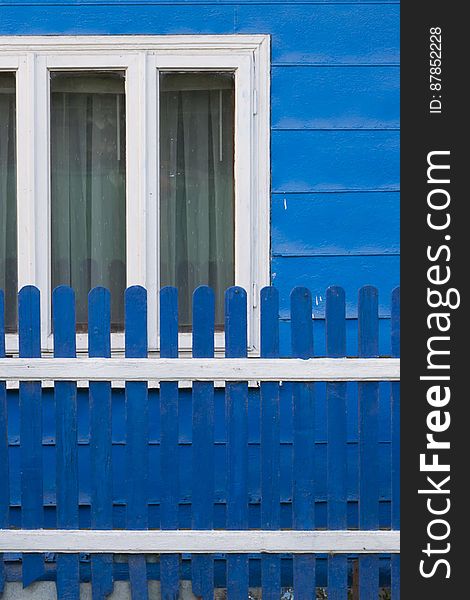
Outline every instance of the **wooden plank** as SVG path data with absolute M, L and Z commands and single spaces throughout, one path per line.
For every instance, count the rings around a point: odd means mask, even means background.
M 328 382 L 326 386 L 327 414 L 327 492 L 328 496 L 327 513 L 328 529 L 347 529 L 347 438 L 346 405 L 347 383 Z M 326 298 L 326 352 L 329 357 L 345 357 L 346 351 L 345 294 L 342 288 L 334 286 L 327 289 Z M 328 600 L 347 600 L 348 591 L 347 580 L 347 556 L 328 556 Z
M 280 423 L 279 384 L 275 382 L 261 383 L 260 395 L 261 403 L 261 528 L 275 530 L 280 529 Z M 267 358 L 279 358 L 279 299 L 277 290 L 273 287 L 266 287 L 261 290 L 260 304 L 261 310 L 261 356 Z M 262 593 L 265 600 L 279 600 L 281 585 L 280 556 L 262 555 Z
M 148 524 L 148 392 L 146 382 L 127 382 L 125 391 L 126 413 L 126 475 L 127 499 L 126 522 L 128 529 L 146 529 Z M 147 336 L 147 292 L 142 286 L 132 286 L 125 291 L 125 354 L 127 358 L 146 358 L 148 349 Z M 131 595 L 133 600 L 147 600 L 148 596 L 147 581 L 147 573 L 145 556 L 129 558 L 128 564 L 131 587 Z
M 209 530 L 213 528 L 214 494 L 214 388 L 213 383 L 194 382 L 192 390 L 193 413 L 192 418 L 193 427 L 192 432 L 192 529 L 205 529 Z M 199 286 L 193 294 L 193 358 L 210 358 L 214 356 L 214 323 L 215 305 L 214 292 L 208 286 Z M 192 590 L 193 594 L 205 600 L 213 599 L 214 589 L 214 569 L 213 556 L 207 555 L 193 556 L 191 561 L 192 571 Z
M 267 359 L 263 358 L 182 358 L 176 359 L 164 357 L 161 351 L 162 358 L 134 359 L 127 358 L 95 359 L 86 358 L 66 359 L 47 358 L 26 360 L 9 358 L 0 360 L 0 380 L 11 381 L 37 381 L 41 380 L 70 381 L 203 381 L 211 382 L 216 381 L 238 382 L 236 381 L 282 381 L 286 382 L 301 381 L 309 382 L 322 381 L 398 381 L 400 376 L 399 367 L 399 359 L 387 358 L 312 358 L 308 360 L 298 360 L 294 358 Z
M 160 391 L 160 407 L 161 433 L 160 450 L 161 456 L 160 475 L 162 483 L 161 490 L 161 530 L 173 530 L 178 528 L 179 520 L 178 514 L 179 506 L 179 468 L 178 453 L 179 449 L 178 438 L 178 384 L 174 382 L 166 382 L 161 384 Z M 176 288 L 170 287 L 164 287 L 160 292 L 160 325 L 161 357 L 177 359 L 178 355 L 178 297 Z M 179 554 L 171 554 L 160 557 L 161 594 L 163 600 L 177 600 L 179 592 Z
M 54 389 L 54 397 L 56 409 L 56 496 L 57 528 L 62 529 L 77 529 L 79 525 L 78 447 L 77 442 L 77 391 L 75 382 L 56 382 Z M 71 287 L 61 286 L 53 290 L 52 301 L 54 344 L 54 358 L 74 358 L 76 354 L 75 295 Z M 59 555 L 57 559 L 57 595 L 62 600 L 80 600 L 79 554 Z
M 228 433 L 228 472 L 227 495 L 227 529 L 243 529 L 248 528 L 248 385 L 243 382 L 227 383 L 225 396 L 226 402 L 226 418 Z M 225 353 L 227 358 L 247 357 L 247 298 L 245 289 L 235 286 L 228 289 L 225 294 Z M 227 557 L 227 596 L 228 600 L 248 597 L 249 578 L 248 563 L 248 557 L 237 554 Z
M 6 383 L 0 380 L 0 479 L 3 483 L 0 487 L 0 529 L 8 529 L 9 523 L 10 490 L 9 479 L 9 456 L 8 433 L 8 425 L 6 387 Z M 4 292 L 0 288 L 0 358 L 5 358 L 5 311 Z M 5 583 L 5 570 L 4 566 L 3 555 L 0 554 L 0 594 L 3 592 Z
M 41 384 L 35 381 L 20 384 L 19 392 L 20 414 L 21 472 L 21 524 L 24 529 L 40 529 L 43 525 L 43 479 L 42 456 L 42 415 Z M 19 338 L 19 354 L 21 358 L 40 357 L 40 299 L 39 290 L 33 286 L 26 286 L 20 290 L 18 298 Z M 44 573 L 43 557 L 37 554 L 30 556 L 23 556 L 22 565 L 22 581 L 25 588 Z
M 400 548 L 400 533 L 396 531 L 373 531 L 283 530 L 279 531 L 269 530 L 118 530 L 11 530 L 0 531 L 0 552 L 46 552 L 124 553 L 128 554 L 153 553 L 173 554 L 178 552 L 191 554 L 220 553 L 240 554 L 263 553 L 286 553 L 290 554 L 335 553 L 367 554 L 374 553 L 398 553 Z
M 90 413 L 91 490 L 91 527 L 98 529 L 113 529 L 112 513 L 113 508 L 112 487 L 112 441 L 111 384 L 107 382 L 90 382 L 89 389 Z M 110 358 L 111 354 L 110 319 L 110 292 L 101 286 L 90 291 L 88 301 L 89 346 L 88 350 L 90 358 L 95 358 L 99 357 Z M 113 558 L 111 554 L 91 556 L 91 580 L 93 600 L 104 600 L 113 590 Z
M 379 526 L 378 442 L 377 436 L 378 422 L 378 406 L 379 392 L 378 383 L 358 383 L 359 421 L 359 528 L 367 530 L 377 530 Z M 378 290 L 372 286 L 366 286 L 360 289 L 358 302 L 359 312 L 358 334 L 359 338 L 359 356 L 364 357 L 373 357 L 378 355 Z M 360 599 L 367 600 L 378 597 L 379 589 L 379 561 L 377 556 L 364 556 L 359 558 L 359 593 Z
M 392 419 L 392 525 L 392 529 L 396 530 L 400 529 L 400 383 L 391 383 Z M 396 357 L 400 357 L 400 288 L 396 288 L 392 294 L 392 356 Z M 393 555 L 391 559 L 391 580 L 392 596 L 393 600 L 400 600 L 400 556 Z
M 315 525 L 314 507 L 315 503 L 314 486 L 314 456 L 315 436 L 314 389 L 312 383 L 293 383 L 293 476 L 292 515 L 294 529 L 314 529 Z M 306 288 L 297 287 L 292 290 L 291 297 L 291 333 L 292 355 L 305 360 L 313 356 L 313 340 L 312 299 L 310 291 Z M 315 556 L 311 553 L 300 556 L 293 556 L 294 593 L 296 600 L 315 600 L 316 590 Z

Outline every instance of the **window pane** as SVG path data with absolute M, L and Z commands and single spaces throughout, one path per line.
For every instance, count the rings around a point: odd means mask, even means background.
M 126 151 L 125 94 L 124 73 L 83 72 L 79 73 L 51 73 L 51 203 L 52 225 L 52 287 L 64 284 L 72 286 L 76 292 L 77 312 L 77 331 L 87 331 L 87 294 L 94 286 L 105 286 L 111 290 L 111 317 L 113 331 L 123 330 L 124 312 L 123 294 L 126 282 Z
M 226 288 L 234 284 L 234 76 L 229 73 L 161 73 L 160 78 L 160 155 L 161 172 L 160 187 L 161 259 L 161 286 L 172 285 L 178 287 L 180 320 L 183 330 L 191 324 L 191 300 L 194 289 L 201 284 L 211 285 L 216 295 L 216 325 L 223 326 L 224 304 L 223 295 Z
M 0 288 L 5 292 L 5 324 L 7 333 L 17 331 L 17 304 L 16 300 L 17 286 L 17 232 L 16 209 L 16 108 L 15 75 L 10 73 L 0 73 Z

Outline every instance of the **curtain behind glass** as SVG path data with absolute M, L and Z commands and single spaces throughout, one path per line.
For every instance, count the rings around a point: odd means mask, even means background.
M 111 290 L 111 318 L 113 331 L 123 330 L 124 314 L 123 295 L 126 283 L 126 240 L 125 197 L 126 179 L 125 100 L 124 75 L 120 73 L 53 73 L 51 77 L 51 194 L 52 228 L 52 287 L 64 284 L 72 286 L 76 292 L 77 314 L 77 331 L 87 331 L 87 296 L 90 289 L 96 286 L 105 286 Z
M 161 253 L 161 285 L 172 285 L 178 287 L 180 326 L 187 329 L 191 322 L 192 293 L 198 285 L 205 284 L 213 288 L 216 298 L 216 325 L 220 328 L 224 321 L 224 290 L 234 284 L 234 82 L 232 73 L 162 73 L 160 77 L 160 153 L 161 175 L 160 191 Z
M 5 324 L 7 333 L 17 331 L 17 304 L 16 300 L 17 288 L 17 231 L 16 208 L 16 109 L 15 76 L 9 73 L 0 73 L 0 288 L 5 292 Z

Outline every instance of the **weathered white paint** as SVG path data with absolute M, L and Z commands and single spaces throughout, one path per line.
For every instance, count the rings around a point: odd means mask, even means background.
M 348 358 L 278 359 L 247 358 L 237 359 L 195 359 L 179 358 L 175 359 L 83 358 L 60 359 L 56 358 L 16 359 L 0 359 L 0 380 L 33 381 L 49 380 L 54 381 L 112 381 L 116 380 L 137 381 L 241 381 L 253 380 L 272 381 L 396 381 L 400 378 L 399 359 L 381 358 L 352 359 Z
M 223 531 L 217 530 L 207 531 L 185 530 L 168 531 L 92 530 L 0 530 L 0 552 L 48 552 L 71 553 L 79 552 L 94 553 L 123 553 L 128 554 L 151 553 L 345 553 L 398 553 L 400 549 L 400 531 L 285 531 L 252 530 L 246 531 Z

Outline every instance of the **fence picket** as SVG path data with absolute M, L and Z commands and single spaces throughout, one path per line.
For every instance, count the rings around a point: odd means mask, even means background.
M 7 407 L 6 386 L 5 382 L 0 381 L 0 480 L 2 484 L 0 487 L 0 529 L 7 529 L 9 525 L 9 508 L 10 500 L 9 496 L 10 492 L 9 479 L 9 456 Z M 3 290 L 0 290 L 0 358 L 5 358 L 5 313 L 4 294 Z M 5 570 L 3 558 L 3 554 L 0 553 L 0 594 L 3 592 L 5 583 Z
M 378 403 L 379 387 L 378 383 L 358 383 L 359 421 L 359 528 L 367 530 L 377 530 L 379 526 L 378 450 L 377 430 L 378 426 Z M 372 286 L 364 286 L 359 292 L 358 314 L 359 356 L 364 358 L 369 357 L 375 357 L 379 356 L 378 343 L 378 290 Z M 379 557 L 374 555 L 366 555 L 359 558 L 359 580 L 360 598 L 366 600 L 378 597 L 379 589 Z
M 327 468 L 328 484 L 327 488 L 328 498 L 327 510 L 328 528 L 335 530 L 347 530 L 347 468 L 346 405 L 347 383 L 328 382 L 326 386 L 327 414 Z M 326 356 L 337 358 L 346 356 L 345 294 L 343 289 L 333 285 L 326 290 Z M 328 600 L 347 600 L 347 557 L 343 555 L 333 555 L 328 557 Z
M 392 383 L 391 388 L 392 414 L 391 418 L 392 426 L 392 437 L 391 441 L 392 447 L 392 529 L 400 530 L 400 383 Z M 400 357 L 400 288 L 395 288 L 392 294 L 392 357 Z M 395 600 L 400 600 L 400 554 L 392 555 L 391 564 L 392 598 Z
M 78 512 L 78 462 L 77 429 L 77 388 L 75 382 L 55 382 L 54 387 L 54 396 L 56 408 L 56 485 L 57 527 L 61 529 L 77 529 L 79 525 Z M 54 342 L 54 358 L 72 358 L 76 357 L 75 336 L 75 293 L 70 287 L 60 286 L 53 291 L 52 299 Z M 80 594 L 79 567 L 79 553 L 67 555 L 63 554 L 57 556 L 57 595 L 60 600 L 79 600 Z
M 20 418 L 21 470 L 21 503 L 22 527 L 26 529 L 38 529 L 43 527 L 43 479 L 42 456 L 42 394 L 40 382 L 21 382 L 19 386 Z M 41 353 L 40 340 L 40 299 L 39 290 L 33 286 L 26 286 L 20 290 L 18 298 L 19 332 L 19 354 L 21 358 L 39 358 Z M 22 577 L 23 587 L 26 587 L 39 578 L 44 572 L 43 554 L 29 554 L 22 557 Z
M 248 429 L 248 386 L 247 382 L 226 383 L 226 416 L 228 436 L 228 478 L 227 501 L 227 529 L 248 529 L 248 447 L 247 443 Z M 227 358 L 247 357 L 247 295 L 243 288 L 234 286 L 228 289 L 225 294 L 225 354 Z M 228 600 L 248 597 L 249 578 L 248 557 L 240 554 L 234 554 L 227 557 L 227 594 Z
M 315 514 L 315 384 L 300 380 L 292 383 L 293 450 L 291 463 L 280 452 L 280 382 L 260 382 L 260 513 L 252 511 L 262 530 L 281 530 L 281 479 L 281 469 L 292 468 L 292 529 L 313 530 L 322 524 L 322 513 Z M 214 432 L 216 407 L 213 381 L 194 381 L 192 391 L 192 516 L 191 529 L 211 531 L 220 523 L 220 513 L 215 511 L 215 475 Z M 226 529 L 247 531 L 252 524 L 249 502 L 248 479 L 257 475 L 249 469 L 248 438 L 248 382 L 242 379 L 225 385 L 227 450 Z M 42 466 L 42 393 L 39 381 L 20 382 L 21 524 L 25 530 L 44 527 L 43 490 L 50 486 Z M 125 477 L 127 497 L 126 529 L 148 529 L 149 476 L 148 413 L 147 381 L 126 382 L 125 409 L 127 435 Z M 89 383 L 91 529 L 113 529 L 112 424 L 112 391 L 110 382 L 98 381 Z M 57 529 L 79 528 L 79 495 L 76 382 L 64 380 L 55 384 Z M 160 528 L 174 531 L 187 524 L 186 506 L 180 516 L 179 476 L 188 476 L 179 466 L 179 396 L 177 380 L 160 384 Z M 327 529 L 347 530 L 347 473 L 346 402 L 348 383 L 326 382 L 327 444 Z M 358 383 L 359 433 L 359 530 L 379 530 L 379 482 L 378 427 L 379 383 Z M 286 573 L 281 581 L 281 555 L 263 553 L 260 560 L 251 561 L 248 553 L 225 555 L 227 599 L 249 598 L 250 567 L 254 583 L 260 575 L 263 599 L 279 600 Z M 53 292 L 54 359 L 76 357 L 74 291 L 64 285 Z M 148 354 L 146 290 L 136 285 L 125 292 L 126 358 L 141 358 Z M 247 294 L 241 287 L 231 287 L 225 295 L 226 358 L 247 357 Z M 304 359 L 314 357 L 312 299 L 307 288 L 295 288 L 291 295 L 292 357 Z M 89 293 L 89 357 L 111 358 L 110 291 L 98 288 Z M 19 293 L 19 357 L 40 357 L 40 292 L 30 285 Z M 214 357 L 214 292 L 203 285 L 193 295 L 193 357 Z M 330 358 L 346 356 L 345 290 L 331 286 L 326 293 L 326 355 Z M 376 288 L 368 286 L 359 291 L 359 357 L 378 357 L 378 297 Z M 261 358 L 279 358 L 279 301 L 276 289 L 268 287 L 261 290 Z M 176 288 L 163 288 L 160 293 L 160 357 L 178 358 L 178 300 Z M 391 382 L 391 448 L 392 530 L 399 530 L 399 446 L 400 384 Z M 295 600 L 316 599 L 316 578 L 322 587 L 321 560 L 316 563 L 314 554 L 294 554 L 292 561 Z M 192 593 L 204 600 L 213 599 L 216 585 L 220 585 L 219 563 L 209 553 L 191 555 Z M 78 553 L 57 555 L 57 594 L 59 600 L 78 600 L 80 596 L 80 566 Z M 112 554 L 98 554 L 91 557 L 92 599 L 103 600 L 113 591 L 113 572 L 127 575 L 125 567 L 114 564 Z M 358 558 L 359 576 L 353 576 L 353 597 L 370 600 L 379 597 L 379 554 L 368 554 Z M 180 593 L 180 577 L 188 568 L 180 554 L 163 554 L 160 558 L 161 599 L 176 600 Z M 147 565 L 145 554 L 128 556 L 128 576 L 133 600 L 149 600 L 148 579 L 158 576 L 154 565 Z M 348 555 L 338 554 L 327 557 L 328 600 L 348 600 Z M 0 480 L 9 481 L 8 417 L 6 384 L 0 381 Z M 23 583 L 25 587 L 45 575 L 43 554 L 23 554 Z M 392 291 L 392 357 L 399 357 L 400 288 Z M 9 528 L 9 484 L 0 488 L 0 529 Z M 399 555 L 392 555 L 390 562 L 392 599 L 400 599 Z M 0 291 L 0 358 L 5 357 L 4 298 Z M 0 595 L 5 583 L 5 568 L 0 554 Z
M 90 382 L 89 387 L 90 417 L 91 484 L 91 527 L 98 529 L 112 529 L 113 525 L 112 512 L 113 507 L 112 486 L 112 439 L 111 384 L 107 382 Z M 88 302 L 89 356 L 111 358 L 110 322 L 110 292 L 101 286 L 89 291 Z M 109 554 L 91 556 L 92 590 L 93 600 L 104 600 L 113 590 L 113 556 Z
M 279 383 L 265 382 L 260 384 L 261 414 L 261 528 L 275 530 L 280 528 L 280 414 Z M 261 356 L 265 358 L 279 358 L 279 293 L 274 287 L 266 287 L 261 290 L 260 302 L 261 312 Z M 262 558 L 262 591 L 264 600 L 279 600 L 281 584 L 280 556 L 264 554 Z
M 309 530 L 315 528 L 314 509 L 314 448 L 315 440 L 314 417 L 314 384 L 297 382 L 292 384 L 293 402 L 293 495 L 292 505 L 294 529 Z M 295 287 L 291 293 L 291 329 L 292 357 L 307 359 L 313 356 L 313 338 L 312 299 L 310 291 L 303 287 Z M 316 598 L 315 555 L 311 554 L 293 556 L 294 591 L 296 600 L 311 600 Z
M 178 382 L 162 382 L 160 386 L 161 436 L 160 446 L 161 464 L 160 472 L 162 481 L 160 506 L 161 518 L 161 529 L 178 529 L 179 490 L 178 479 L 179 475 L 178 444 Z M 162 358 L 178 358 L 178 296 L 176 288 L 170 287 L 164 287 L 160 292 L 160 354 Z M 179 592 L 179 556 L 175 554 L 169 554 L 160 556 L 160 575 L 162 600 L 177 600 Z
M 127 502 L 126 521 L 128 529 L 147 529 L 148 523 L 148 391 L 146 382 L 126 382 L 125 390 L 126 408 L 126 450 Z M 148 353 L 147 332 L 147 292 L 142 286 L 132 286 L 125 291 L 125 354 L 127 358 L 146 358 Z M 144 555 L 128 556 L 132 600 L 148 600 L 146 559 Z
M 212 383 L 194 381 L 192 391 L 193 412 L 192 419 L 193 428 L 192 437 L 192 449 L 193 453 L 192 472 L 192 523 L 193 529 L 213 529 L 214 485 L 214 387 Z M 214 356 L 214 325 L 215 305 L 214 292 L 209 287 L 199 286 L 193 294 L 193 357 L 200 358 L 210 358 Z M 206 600 L 213 597 L 214 578 L 213 563 L 213 556 L 207 555 L 192 555 L 192 588 L 193 594 Z M 201 467 L 205 470 L 201 474 Z

